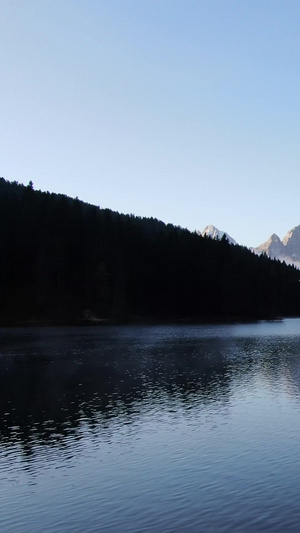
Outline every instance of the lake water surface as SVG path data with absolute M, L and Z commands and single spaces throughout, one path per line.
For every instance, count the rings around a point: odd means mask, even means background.
M 156 326 L 26 329 L 0 329 L 0 531 L 17 533 L 58 532 L 219 532 L 300 531 L 300 319 L 242 325 Z

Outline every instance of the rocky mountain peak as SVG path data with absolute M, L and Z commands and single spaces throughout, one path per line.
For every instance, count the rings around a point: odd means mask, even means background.
M 225 234 L 225 236 L 230 244 L 236 244 L 236 242 L 229 234 L 224 231 L 220 230 L 213 225 L 207 225 L 202 232 L 197 232 L 203 236 L 209 237 L 215 239 L 221 240 Z
M 295 227 L 288 231 L 286 235 L 283 239 L 282 241 L 285 246 L 292 240 L 300 240 L 300 226 L 295 226 Z
M 277 234 L 273 233 L 270 237 L 268 241 L 273 242 L 273 243 L 276 242 L 281 242 L 281 240 Z
M 269 257 L 274 258 L 276 258 L 281 255 L 284 254 L 284 246 L 280 238 L 275 233 L 271 235 L 267 241 L 256 248 L 254 248 L 254 252 L 258 254 L 259 255 L 262 253 L 266 253 Z
M 276 234 L 272 234 L 267 241 L 256 248 L 252 250 L 259 255 L 264 252 L 270 257 L 286 262 L 288 264 L 293 264 L 298 267 L 300 267 L 300 226 L 296 226 L 287 232 L 286 236 L 281 240 Z

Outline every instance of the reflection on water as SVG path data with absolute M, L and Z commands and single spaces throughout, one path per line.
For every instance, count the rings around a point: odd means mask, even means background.
M 0 329 L 0 497 L 1 531 L 199 531 L 204 530 L 223 531 L 298 530 L 300 526 L 298 441 L 300 374 L 300 319 L 244 325 L 17 329 Z

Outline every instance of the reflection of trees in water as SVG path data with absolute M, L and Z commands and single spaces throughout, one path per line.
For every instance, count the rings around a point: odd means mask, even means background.
M 221 345 L 209 342 L 171 340 L 152 343 L 143 343 L 143 337 L 131 339 L 117 337 L 108 341 L 95 338 L 82 340 L 52 339 L 48 343 L 33 337 L 15 346 L 8 341 L 6 351 L 0 360 L 0 405 L 1 409 L 0 438 L 2 443 L 21 442 L 29 454 L 32 442 L 52 445 L 63 444 L 70 435 L 80 438 L 83 422 L 92 430 L 96 428 L 106 430 L 115 425 L 137 423 L 143 415 L 153 409 L 164 411 L 181 409 L 188 411 L 196 406 L 215 401 L 224 401 L 230 392 L 230 377 L 227 364 L 221 353 Z
M 286 343 L 282 339 L 246 338 L 198 338 L 162 336 L 156 339 L 149 334 L 145 335 L 120 336 L 108 328 L 112 333 L 102 337 L 88 333 L 68 337 L 64 335 L 47 338 L 33 336 L 14 343 L 8 338 L 0 360 L 0 440 L 1 444 L 21 443 L 25 454 L 30 455 L 34 444 L 67 446 L 69 437 L 80 439 L 83 434 L 83 426 L 91 431 L 102 431 L 104 438 L 118 427 L 137 423 L 154 410 L 160 414 L 183 412 L 185 416 L 194 416 L 195 411 L 229 402 L 234 384 L 251 378 L 255 371 L 260 373 L 268 383 L 274 383 L 289 367 L 291 360 L 296 358 L 296 342 Z
M 299 336 L 293 336 L 287 337 L 281 336 L 255 337 L 237 340 L 235 349 L 238 360 L 242 356 L 244 372 L 247 368 L 250 374 L 257 373 L 269 388 L 278 388 L 278 381 L 282 384 L 282 380 L 286 380 L 288 375 L 292 374 L 291 378 L 295 380 L 296 387 L 300 389 L 300 363 Z M 298 375 L 294 370 L 299 367 Z

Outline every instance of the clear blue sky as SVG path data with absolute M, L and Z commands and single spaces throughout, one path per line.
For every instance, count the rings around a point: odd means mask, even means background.
M 281 237 L 300 220 L 300 0 L 0 0 L 1 120 L 0 145 L 0 176 L 27 184 L 31 179 L 36 189 L 58 192 L 125 213 L 154 217 L 193 230 L 212 224 L 226 231 L 243 245 L 257 246 L 275 232 Z

